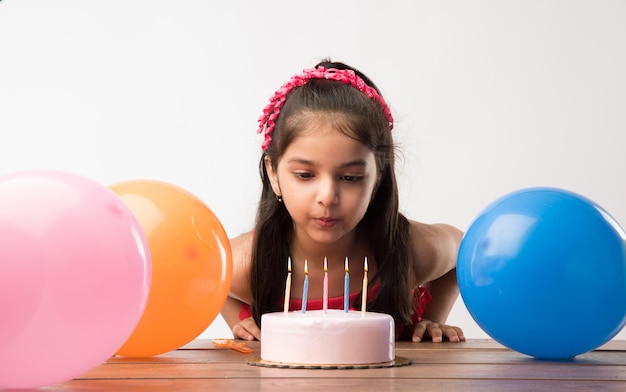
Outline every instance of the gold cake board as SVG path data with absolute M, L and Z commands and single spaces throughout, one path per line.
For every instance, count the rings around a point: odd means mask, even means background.
M 396 356 L 393 361 L 378 363 L 354 364 L 335 364 L 331 365 L 317 364 L 303 364 L 293 363 L 275 362 L 263 360 L 257 355 L 247 358 L 247 364 L 254 366 L 280 368 L 303 369 L 365 369 L 374 368 L 397 367 L 411 365 L 412 360 L 404 357 Z

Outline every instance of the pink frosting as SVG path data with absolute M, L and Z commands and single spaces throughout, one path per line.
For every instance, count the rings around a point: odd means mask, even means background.
M 394 322 L 392 317 L 381 313 L 356 311 L 330 310 L 326 313 L 321 310 L 303 312 L 298 311 L 267 313 L 262 316 L 261 339 L 261 358 L 266 361 L 291 364 L 330 365 L 372 364 L 392 361 L 395 356 Z

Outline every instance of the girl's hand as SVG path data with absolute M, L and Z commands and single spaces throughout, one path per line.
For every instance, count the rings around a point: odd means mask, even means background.
M 261 332 L 259 328 L 252 317 L 248 317 L 235 325 L 232 329 L 233 334 L 235 339 L 241 339 L 251 341 L 255 339 L 260 340 L 261 336 Z
M 422 319 L 421 321 L 415 324 L 412 339 L 413 342 L 420 342 L 430 337 L 432 341 L 437 343 L 442 342 L 444 338 L 452 342 L 458 342 L 465 341 L 462 329 L 458 327 L 441 324 L 430 321 L 431 320 Z

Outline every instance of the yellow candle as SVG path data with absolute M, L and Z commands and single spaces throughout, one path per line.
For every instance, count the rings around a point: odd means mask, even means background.
M 368 279 L 368 275 L 367 277 L 368 271 L 367 256 L 365 257 L 364 266 L 364 275 L 363 279 L 362 298 L 361 312 L 366 312 L 367 293 Z
M 290 293 L 291 289 L 291 260 L 289 256 L 288 261 L 288 271 L 285 290 L 284 303 L 284 311 L 286 314 L 289 310 Z

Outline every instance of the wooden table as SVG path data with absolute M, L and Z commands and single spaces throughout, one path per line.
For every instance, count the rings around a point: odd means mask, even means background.
M 412 359 L 413 364 L 401 367 L 367 369 L 292 369 L 251 366 L 245 362 L 248 355 L 225 349 L 216 349 L 209 340 L 196 340 L 183 348 L 151 358 L 136 358 L 114 357 L 98 367 L 71 381 L 42 388 L 38 391 L 287 391 L 392 391 L 396 390 L 445 391 L 542 391 L 547 390 L 570 391 L 626 391 L 626 341 L 612 341 L 596 350 L 570 360 L 554 361 L 538 360 L 512 351 L 490 340 L 471 340 L 460 344 L 423 342 L 418 344 L 399 342 L 396 347 L 396 355 Z M 260 347 L 259 341 L 246 344 L 258 355 Z

